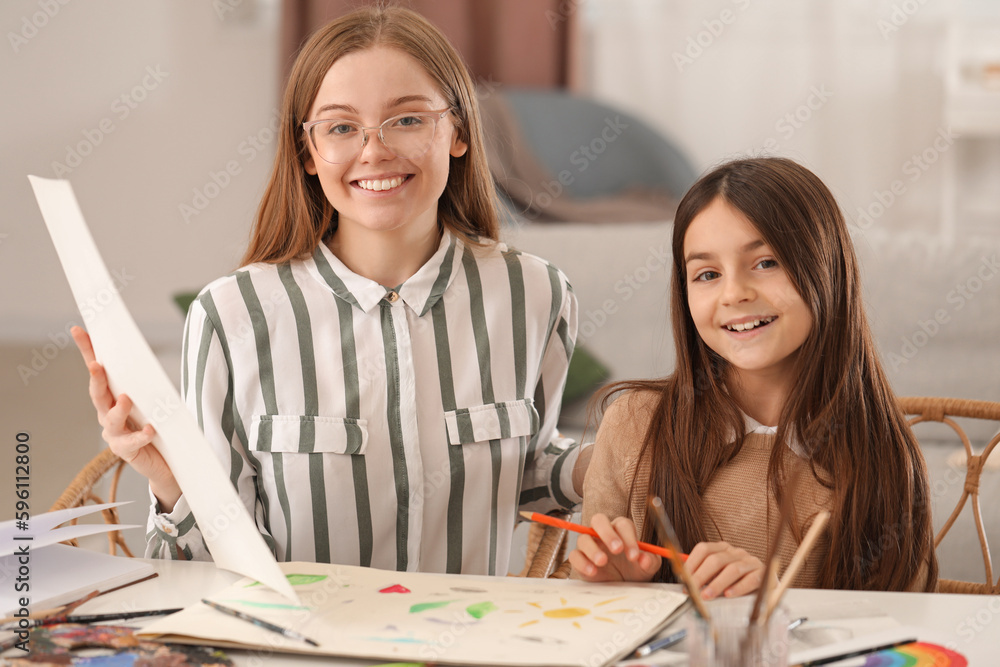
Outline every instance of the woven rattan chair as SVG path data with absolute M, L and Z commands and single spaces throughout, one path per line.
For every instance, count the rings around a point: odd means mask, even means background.
M 570 565 L 566 558 L 567 533 L 565 529 L 548 526 L 538 523 L 532 523 L 529 528 L 525 566 L 519 575 L 523 577 L 567 579 L 570 572 Z M 569 520 L 571 515 L 567 513 L 556 516 L 560 519 Z
M 909 416 L 911 426 L 925 422 L 940 422 L 952 428 L 961 440 L 967 457 L 967 468 L 962 495 L 953 511 L 935 538 L 935 549 L 940 544 L 963 510 L 967 502 L 971 500 L 971 509 L 981 548 L 985 570 L 985 583 L 978 583 L 943 579 L 939 581 L 939 592 L 951 593 L 1000 594 L 1000 579 L 994 580 L 990 551 L 980 508 L 979 487 L 981 473 L 988 458 L 1000 441 L 1000 433 L 995 434 L 977 455 L 974 450 L 965 431 L 953 418 L 969 418 L 1000 421 L 1000 403 L 995 402 L 935 397 L 911 397 L 898 399 L 904 413 Z
M 115 502 L 118 484 L 125 462 L 107 447 L 82 468 L 69 485 L 48 511 L 58 510 L 82 506 L 89 501 L 99 504 L 107 502 Z M 124 540 L 120 531 L 107 532 L 109 543 L 109 553 L 115 555 L 119 546 L 125 556 L 134 557 Z M 107 501 L 103 500 L 94 493 L 93 486 L 111 470 L 111 478 Z M 104 521 L 109 524 L 121 524 L 116 507 L 102 510 Z M 77 540 L 70 540 L 69 543 L 78 546 Z M 75 524 L 76 520 L 69 522 Z

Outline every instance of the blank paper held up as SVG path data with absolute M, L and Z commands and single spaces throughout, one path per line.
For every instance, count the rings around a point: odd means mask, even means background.
M 86 323 L 98 359 L 105 368 L 114 393 L 128 393 L 134 403 L 133 416 L 138 423 L 152 423 L 158 433 L 153 442 L 172 470 L 196 518 L 217 565 L 260 581 L 290 599 L 297 600 L 296 594 L 283 575 L 271 553 L 193 417 L 187 409 L 126 308 L 96 247 L 68 181 L 28 176 L 77 304 L 101 303 L 102 309 L 89 309 Z

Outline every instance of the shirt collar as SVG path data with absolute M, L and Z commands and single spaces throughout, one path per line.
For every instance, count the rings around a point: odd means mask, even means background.
M 745 428 L 745 434 L 752 434 L 775 435 L 777 432 L 777 426 L 767 426 L 762 424 L 747 414 L 743 413 Z M 788 446 L 794 453 L 803 458 L 809 458 L 796 437 L 793 434 L 789 441 Z
M 445 228 L 438 248 L 433 256 L 396 290 L 404 303 L 422 316 L 439 300 L 453 280 L 461 260 L 463 244 Z M 325 243 L 320 243 L 306 265 L 313 277 L 330 288 L 336 296 L 368 314 L 391 290 L 374 281 L 353 272 L 338 258 L 332 253 Z

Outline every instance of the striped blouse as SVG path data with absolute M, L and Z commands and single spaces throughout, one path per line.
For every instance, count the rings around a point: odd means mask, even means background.
M 560 400 L 576 336 L 577 302 L 564 275 L 549 263 L 499 244 L 475 250 L 445 230 L 438 251 L 412 277 L 392 291 L 352 272 L 321 243 L 310 258 L 277 265 L 255 264 L 208 284 L 189 310 L 184 339 L 181 393 L 277 559 L 351 564 L 398 570 L 485 574 L 507 573 L 517 509 L 543 512 L 580 503 L 571 481 L 579 447 L 556 431 Z M 151 509 L 146 553 L 147 557 L 211 559 L 183 495 L 170 514 Z

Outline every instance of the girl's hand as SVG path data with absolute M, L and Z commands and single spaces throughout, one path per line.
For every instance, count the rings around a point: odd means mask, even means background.
M 576 577 L 589 581 L 649 581 L 660 568 L 661 560 L 659 556 L 639 550 L 634 522 L 626 517 L 619 517 L 611 521 L 605 514 L 595 514 L 591 520 L 591 526 L 601 539 L 595 539 L 588 535 L 579 535 L 575 549 L 568 556 Z
M 130 417 L 133 402 L 123 393 L 116 398 L 111 393 L 104 368 L 96 360 L 91 340 L 86 331 L 80 327 L 73 327 L 71 333 L 90 373 L 89 394 L 103 428 L 102 437 L 114 453 L 127 462 L 139 473 L 149 479 L 151 489 L 159 502 L 161 511 L 170 512 L 182 493 L 171 470 L 156 447 L 151 444 L 155 431 L 150 423 L 138 430 Z
M 703 542 L 696 545 L 691 551 L 686 566 L 704 599 L 710 600 L 720 596 L 733 597 L 745 595 L 757 590 L 763 582 L 765 574 L 765 566 L 760 560 L 743 550 L 732 546 L 725 542 Z

